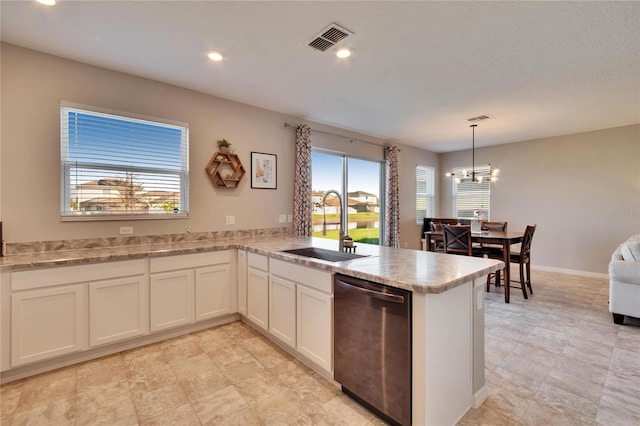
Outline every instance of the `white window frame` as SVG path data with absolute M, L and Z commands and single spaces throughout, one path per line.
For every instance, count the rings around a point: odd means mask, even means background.
M 424 221 L 424 218 L 434 217 L 435 213 L 435 168 L 430 166 L 416 165 L 416 223 L 422 225 Z M 425 191 L 421 193 L 421 180 L 424 180 L 424 185 Z M 426 208 L 423 210 L 418 207 L 423 202 Z
M 453 203 L 453 211 L 457 219 L 474 219 L 473 210 L 478 209 L 480 215 L 484 215 L 484 220 L 490 220 L 490 195 L 491 183 L 489 179 L 484 179 L 482 183 L 467 180 L 459 185 L 454 178 L 452 187 L 453 189 L 452 197 Z M 466 201 L 464 206 L 459 206 L 459 195 L 460 187 L 466 189 L 465 197 L 472 193 L 475 188 L 478 193 L 475 198 L 480 199 L 474 202 Z M 472 169 L 471 165 L 466 167 L 454 167 L 452 171 L 457 176 L 464 175 L 464 172 Z M 475 172 L 482 171 L 485 175 L 489 173 L 490 164 L 484 165 L 475 165 Z M 461 214 L 460 211 L 466 211 L 468 214 Z
M 60 149 L 61 173 L 61 199 L 60 212 L 62 221 L 110 220 L 165 219 L 183 219 L 189 217 L 189 130 L 188 123 L 174 121 L 124 112 L 65 102 L 60 102 L 61 133 L 60 137 L 61 145 Z M 105 116 L 133 122 L 162 126 L 181 130 L 180 163 L 180 170 L 164 169 L 153 167 L 113 165 L 97 162 L 85 163 L 69 158 L 69 135 L 68 116 L 70 111 L 77 111 L 98 116 Z M 70 205 L 72 183 L 71 178 L 71 168 L 78 166 L 129 173 L 147 173 L 170 174 L 179 176 L 180 198 L 180 210 L 176 212 L 126 212 L 112 211 L 108 212 L 100 211 L 71 211 L 66 207 Z

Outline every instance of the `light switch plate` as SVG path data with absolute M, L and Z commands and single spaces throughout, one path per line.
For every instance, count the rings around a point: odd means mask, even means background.
M 235 223 L 235 216 L 231 215 L 227 215 L 226 218 L 226 225 L 234 225 Z
M 287 217 L 287 221 L 288 223 L 292 223 L 292 214 L 288 214 Z
M 285 223 L 286 221 L 286 215 L 284 214 L 280 214 L 279 217 L 279 223 Z
M 133 227 L 120 227 L 120 229 L 119 231 L 120 235 L 129 235 L 133 234 Z

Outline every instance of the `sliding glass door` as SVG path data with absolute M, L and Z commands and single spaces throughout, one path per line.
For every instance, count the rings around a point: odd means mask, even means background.
M 381 227 L 382 187 L 382 163 L 354 158 L 344 155 L 323 152 L 313 150 L 312 155 L 312 202 L 314 206 L 313 217 L 313 236 L 338 240 L 339 226 L 342 221 L 342 229 L 356 242 L 375 244 L 380 244 Z M 346 215 L 341 215 L 340 202 L 335 192 L 339 194 L 342 201 L 342 205 L 347 211 Z

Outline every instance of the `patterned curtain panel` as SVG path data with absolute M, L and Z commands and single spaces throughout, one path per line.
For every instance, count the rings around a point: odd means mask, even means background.
M 301 125 L 297 127 L 296 148 L 296 171 L 294 181 L 294 201 L 293 224 L 293 231 L 294 235 L 305 236 L 311 236 L 312 232 L 312 187 L 311 146 L 310 127 L 306 125 Z
M 397 154 L 399 150 L 397 146 L 388 145 L 384 148 L 386 184 L 385 209 L 385 226 L 384 245 L 391 247 L 399 247 L 399 190 L 398 163 Z

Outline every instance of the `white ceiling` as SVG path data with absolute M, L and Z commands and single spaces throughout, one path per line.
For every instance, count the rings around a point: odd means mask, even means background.
M 0 2 L 2 41 L 148 78 L 323 123 L 440 152 L 470 148 L 471 131 L 464 119 L 488 113 L 496 119 L 481 122 L 476 132 L 477 147 L 640 123 L 640 2 L 297 2 L 71 1 L 59 0 L 55 7 L 45 7 L 31 0 Z M 355 50 L 350 60 L 338 60 L 331 50 L 321 54 L 306 45 L 332 21 L 355 33 L 343 43 Z M 224 62 L 210 62 L 205 54 L 214 48 L 226 54 Z

